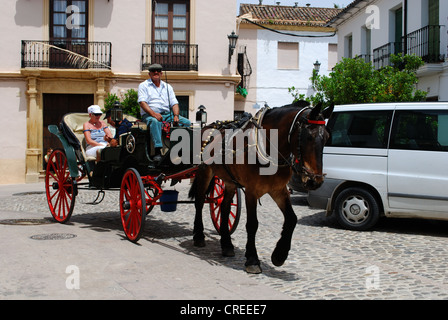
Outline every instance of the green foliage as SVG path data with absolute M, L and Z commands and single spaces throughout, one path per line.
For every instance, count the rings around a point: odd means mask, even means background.
M 123 101 L 121 101 L 116 94 L 111 94 L 109 93 L 105 100 L 105 111 L 111 109 L 116 101 L 120 101 L 122 110 L 126 114 L 131 115 L 137 118 L 140 118 L 140 107 L 138 101 L 138 92 L 133 89 L 129 89 L 124 95 Z
M 133 89 L 129 89 L 125 94 L 122 103 L 122 108 L 124 113 L 131 115 L 137 118 L 140 118 L 140 106 L 138 102 L 138 93 L 137 91 Z
M 416 70 L 424 64 L 421 58 L 414 55 L 404 55 L 391 55 L 390 60 L 393 66 L 388 66 L 376 71 L 373 65 L 359 58 L 352 59 L 348 58 L 343 58 L 333 69 L 329 76 L 323 76 L 313 73 L 311 80 L 316 91 L 315 95 L 309 98 L 315 104 L 322 101 L 326 106 L 332 103 L 339 104 L 390 102 L 421 101 L 425 99 L 427 93 L 416 89 L 416 85 L 418 81 L 416 74 Z M 295 99 L 299 98 L 293 86 L 289 91 Z

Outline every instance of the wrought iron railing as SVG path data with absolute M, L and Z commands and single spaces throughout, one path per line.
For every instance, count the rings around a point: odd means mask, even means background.
M 440 33 L 441 26 L 437 25 L 430 25 L 423 28 L 413 32 L 407 35 L 407 54 L 414 54 L 421 57 L 424 62 L 429 63 L 434 63 L 443 62 L 445 55 L 440 53 L 440 41 L 441 31 Z
M 368 54 L 363 54 L 356 56 L 356 57 L 363 60 L 364 62 L 368 63 L 372 62 L 372 55 Z
M 391 65 L 390 58 L 391 55 L 394 54 L 402 53 L 403 51 L 403 43 L 401 42 L 391 42 L 378 48 L 373 50 L 373 63 L 376 69 L 379 69 Z
M 21 67 L 24 68 L 28 67 L 47 68 L 80 69 L 87 69 L 91 68 L 98 69 L 111 69 L 112 45 L 110 42 L 88 42 L 76 40 L 77 41 L 59 41 L 22 40 L 21 58 Z
M 161 64 L 166 71 L 198 71 L 198 45 L 178 44 L 157 44 L 154 43 L 150 44 L 142 44 L 142 59 L 141 70 L 147 70 L 150 65 L 156 63 Z
M 401 41 L 389 43 L 373 50 L 373 60 L 375 68 L 379 69 L 380 68 L 391 65 L 390 60 L 391 54 L 405 53 L 408 54 L 414 54 L 422 58 L 423 61 L 427 63 L 437 63 L 442 62 L 445 58 L 445 54 L 442 54 L 440 48 L 440 38 L 441 34 L 440 32 L 441 26 L 437 25 L 430 25 L 408 34 L 406 37 L 402 37 Z

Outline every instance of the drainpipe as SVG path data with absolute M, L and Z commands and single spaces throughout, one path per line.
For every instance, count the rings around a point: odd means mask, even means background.
M 408 25 L 408 0 L 404 0 L 404 8 L 403 12 L 404 16 L 404 42 L 403 51 L 404 55 L 407 54 L 407 43 Z

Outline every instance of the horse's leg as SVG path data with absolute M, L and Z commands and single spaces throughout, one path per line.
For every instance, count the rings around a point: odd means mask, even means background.
M 246 272 L 253 274 L 257 274 L 262 272 L 260 265 L 260 262 L 258 258 L 255 241 L 257 229 L 258 229 L 257 208 L 257 198 L 253 195 L 246 191 L 246 201 L 247 219 L 246 226 L 247 236 L 246 251 L 245 255 L 246 259 L 245 268 L 246 266 Z
M 193 236 L 194 246 L 201 247 L 205 247 L 205 237 L 203 232 L 204 228 L 203 224 L 202 213 L 203 207 L 205 200 L 206 193 L 211 180 L 213 177 L 213 173 L 210 168 L 206 167 L 197 172 L 190 194 L 195 197 L 195 208 L 196 212 L 195 214 Z
M 232 184 L 226 184 L 224 191 L 224 196 L 223 200 L 221 204 L 221 223 L 220 227 L 221 243 L 222 255 L 226 257 L 231 257 L 235 256 L 234 247 L 231 240 L 228 222 L 231 208 L 232 198 L 235 196 L 236 186 Z
M 269 194 L 277 204 L 281 210 L 284 216 L 284 222 L 280 240 L 278 242 L 272 254 L 271 259 L 272 263 L 276 266 L 281 266 L 287 258 L 291 245 L 292 234 L 297 223 L 297 217 L 294 212 L 291 203 L 289 194 L 285 186 L 283 189 L 270 192 Z

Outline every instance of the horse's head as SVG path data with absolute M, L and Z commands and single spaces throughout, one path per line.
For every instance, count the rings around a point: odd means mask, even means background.
M 318 106 L 301 111 L 295 125 L 297 129 L 292 139 L 293 152 L 294 158 L 294 171 L 300 176 L 303 187 L 307 190 L 314 190 L 320 187 L 324 180 L 324 175 L 322 171 L 323 167 L 323 149 L 326 142 L 329 137 L 329 133 L 325 125 L 325 119 L 328 119 L 333 111 L 334 107 L 333 105 L 321 112 L 321 104 L 316 105 Z

